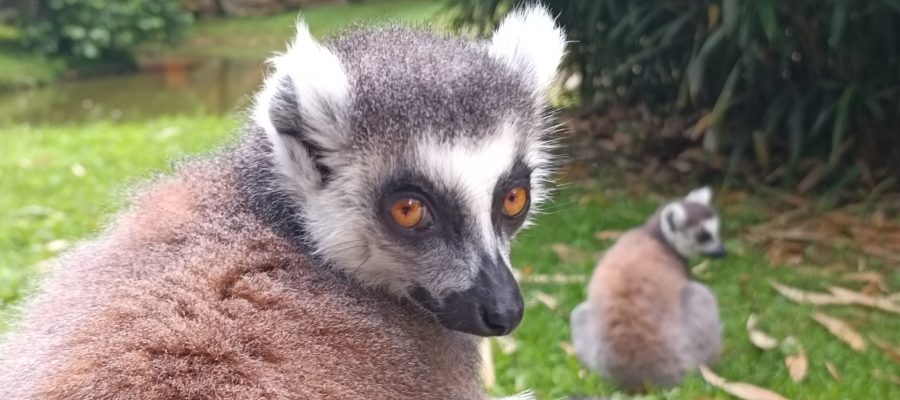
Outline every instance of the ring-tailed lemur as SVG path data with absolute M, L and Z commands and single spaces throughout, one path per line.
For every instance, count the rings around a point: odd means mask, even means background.
M 717 359 L 721 344 L 721 326 L 715 297 L 707 287 L 691 279 L 687 258 L 699 255 L 721 257 L 725 255 L 718 215 L 711 204 L 711 188 L 705 187 L 692 192 L 685 198 L 668 204 L 641 227 L 628 231 L 605 254 L 597 266 L 588 287 L 588 300 L 576 307 L 571 314 L 571 327 L 575 352 L 582 363 L 608 377 L 625 390 L 638 391 L 649 385 L 660 388 L 678 384 L 687 372 L 696 369 L 699 364 L 711 364 Z
M 545 197 L 550 164 L 546 92 L 564 52 L 564 35 L 544 8 L 530 7 L 511 12 L 489 41 L 475 41 L 420 29 L 393 27 L 357 29 L 326 43 L 315 42 L 302 22 L 291 48 L 273 60 L 274 70 L 258 97 L 240 144 L 209 159 L 187 162 L 177 173 L 145 187 L 130 206 L 101 236 L 66 255 L 24 309 L 24 316 L 0 350 L 0 399 L 154 398 L 315 399 L 484 399 L 479 379 L 477 337 L 509 334 L 522 319 L 523 301 L 509 262 L 510 241 Z

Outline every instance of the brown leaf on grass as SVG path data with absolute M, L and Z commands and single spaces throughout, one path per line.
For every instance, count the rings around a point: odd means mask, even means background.
M 895 346 L 888 342 L 883 340 L 876 336 L 870 334 L 870 338 L 874 344 L 886 354 L 890 358 L 895 362 L 900 363 L 900 347 Z
M 558 304 L 558 300 L 552 296 L 543 292 L 539 291 L 534 291 L 533 295 L 536 300 L 545 305 L 548 309 L 553 310 L 557 309 Z
M 780 294 L 784 297 L 792 301 L 799 303 L 804 303 L 817 305 L 840 304 L 852 304 L 849 300 L 839 298 L 831 294 L 819 293 L 806 291 L 782 284 L 776 281 L 770 281 L 770 285 Z
M 869 272 L 854 272 L 843 274 L 841 278 L 846 281 L 857 282 L 863 282 L 871 284 L 875 284 L 880 290 L 885 291 L 887 290 L 886 282 L 883 274 L 876 272 L 871 271 Z
M 706 382 L 713 386 L 717 387 L 730 394 L 741 399 L 748 400 L 787 400 L 784 396 L 767 389 L 741 382 L 729 382 L 717 375 L 706 366 L 702 364 L 699 368 L 702 376 Z
M 540 284 L 582 284 L 587 282 L 588 277 L 585 275 L 574 274 L 576 275 L 570 275 L 558 273 L 552 274 L 540 274 L 534 273 L 527 275 L 523 275 L 519 277 L 521 282 Z
M 558 344 L 561 349 L 569 356 L 571 357 L 575 356 L 575 351 L 573 346 L 572 343 L 565 341 L 560 341 Z
M 778 340 L 755 328 L 758 321 L 757 315 L 751 313 L 746 322 L 746 327 L 750 341 L 757 347 L 763 350 L 769 350 L 775 348 L 778 344 Z
M 804 380 L 808 374 L 808 359 L 805 350 L 799 342 L 793 337 L 789 337 L 785 339 L 785 344 L 792 348 L 791 349 L 793 354 L 788 354 L 785 358 L 785 365 L 787 366 L 791 379 L 795 382 L 800 382 Z
M 616 240 L 624 233 L 619 230 L 605 230 L 599 231 L 594 233 L 594 238 L 600 241 L 611 241 Z
M 866 350 L 866 343 L 863 337 L 845 322 L 839 319 L 815 311 L 811 316 L 815 320 L 827 329 L 831 333 L 847 344 L 853 349 L 860 352 Z
M 900 386 L 900 376 L 896 375 L 892 373 L 886 372 L 879 370 L 875 370 L 871 372 L 875 378 L 889 382 L 894 384 Z
M 585 252 L 573 246 L 563 243 L 551 243 L 551 249 L 558 258 L 565 263 L 570 264 L 579 264 L 587 260 L 587 256 Z
M 825 364 L 826 368 L 831 376 L 838 382 L 843 382 L 843 381 L 842 377 L 834 364 L 829 361 L 825 361 Z
M 829 289 L 836 297 L 854 304 L 857 304 L 879 309 L 881 310 L 900 314 L 900 304 L 898 304 L 885 298 L 871 296 L 844 288 L 838 287 L 830 287 Z
M 808 244 L 798 242 L 788 241 L 776 241 L 769 246 L 766 255 L 770 262 L 771 263 L 777 265 L 800 265 L 803 260 L 803 255 Z
M 692 266 L 691 272 L 695 275 L 700 275 L 706 272 L 708 269 L 710 263 L 708 259 L 704 260 L 699 264 L 693 267 Z

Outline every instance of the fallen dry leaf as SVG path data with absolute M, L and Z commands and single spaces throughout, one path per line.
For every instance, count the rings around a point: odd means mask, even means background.
M 775 348 L 778 344 L 778 340 L 755 328 L 758 321 L 756 314 L 750 314 L 746 322 L 746 329 L 747 329 L 750 341 L 757 347 L 763 350 L 769 350 Z
M 575 356 L 575 351 L 573 346 L 572 343 L 566 341 L 562 341 L 558 343 L 559 347 L 570 357 Z
M 486 338 L 481 340 L 479 347 L 479 351 L 482 359 L 481 368 L 481 375 L 484 386 L 489 389 L 493 387 L 496 381 L 492 353 L 491 340 Z
M 806 291 L 785 285 L 775 281 L 770 281 L 770 285 L 784 297 L 792 301 L 799 303 L 804 303 L 817 305 L 840 304 L 851 304 L 852 302 L 846 299 L 842 299 L 832 294 L 820 293 Z
M 808 359 L 805 350 L 799 342 L 794 337 L 789 337 L 784 340 L 796 352 L 794 354 L 790 354 L 785 357 L 785 365 L 787 366 L 791 379 L 795 382 L 800 382 L 804 380 L 808 374 Z
M 520 281 L 529 283 L 544 284 L 579 284 L 586 283 L 589 278 L 585 275 L 570 275 L 557 273 L 553 274 L 533 274 L 519 276 Z
M 900 304 L 898 304 L 885 298 L 871 296 L 844 288 L 838 287 L 830 287 L 829 290 L 833 293 L 835 297 L 845 300 L 851 303 L 867 306 L 894 313 L 900 314 Z
M 871 372 L 875 378 L 887 381 L 896 385 L 900 386 L 900 376 L 888 372 L 884 372 L 880 370 L 875 370 Z
M 874 335 L 870 335 L 870 338 L 874 344 L 886 354 L 890 358 L 896 362 L 900 364 L 900 347 L 895 346 L 886 341 L 885 341 Z
M 599 231 L 594 233 L 594 238 L 600 241 L 609 241 L 616 240 L 624 233 L 619 230 L 605 230 Z
M 767 389 L 762 388 L 754 385 L 740 382 L 729 382 L 714 373 L 706 365 L 701 365 L 699 368 L 702 376 L 706 382 L 725 391 L 726 392 L 744 400 L 787 400 L 784 396 Z
M 842 382 L 843 380 L 839 372 L 834 364 L 829 361 L 825 361 L 825 364 L 826 368 L 831 376 L 838 382 Z
M 695 275 L 700 275 L 706 272 L 708 269 L 710 263 L 708 259 L 704 260 L 699 264 L 695 266 L 691 269 L 691 272 Z
M 565 263 L 572 264 L 579 264 L 583 262 L 588 258 L 584 251 L 564 243 L 551 243 L 551 249 L 559 259 Z
M 533 295 L 535 299 L 545 305 L 548 309 L 553 310 L 557 309 L 558 304 L 558 300 L 552 296 L 543 292 L 539 291 L 534 291 Z
M 872 271 L 867 272 L 855 272 L 847 273 L 842 275 L 842 279 L 846 281 L 857 282 L 862 282 L 874 284 L 882 291 L 886 291 L 887 287 L 885 279 L 883 274 Z
M 866 348 L 866 343 L 863 337 L 845 322 L 839 319 L 817 312 L 812 313 L 812 318 L 822 325 L 831 333 L 847 344 L 853 349 L 857 351 L 864 351 Z

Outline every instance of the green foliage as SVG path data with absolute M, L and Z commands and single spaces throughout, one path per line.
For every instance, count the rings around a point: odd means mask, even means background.
M 173 41 L 179 38 L 183 31 L 192 21 L 191 15 L 180 10 L 180 0 L 37 0 L 37 7 L 23 19 L 22 27 L 26 46 L 40 53 L 61 55 L 83 60 L 103 60 L 128 58 L 137 44 L 147 41 Z
M 707 114 L 702 124 L 722 133 L 738 154 L 755 154 L 761 167 L 770 168 L 770 153 L 794 168 L 805 157 L 819 157 L 831 169 L 853 154 L 866 159 L 896 160 L 900 150 L 900 111 L 900 0 L 852 1 L 848 0 L 756 1 L 722 0 L 660 0 L 646 1 L 612 0 L 542 0 L 558 15 L 572 42 L 567 64 L 582 77 L 579 90 L 583 103 L 590 104 L 613 100 L 641 100 L 664 110 Z M 493 26 L 504 12 L 525 0 L 453 0 L 457 26 L 473 26 L 482 33 Z

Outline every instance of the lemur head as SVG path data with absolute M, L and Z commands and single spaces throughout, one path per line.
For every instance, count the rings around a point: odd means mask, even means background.
M 530 7 L 512 12 L 488 41 L 452 37 L 429 31 L 394 27 L 361 29 L 322 44 L 314 40 L 303 23 L 299 23 L 297 36 L 288 51 L 272 60 L 274 71 L 258 96 L 252 118 L 266 132 L 280 189 L 294 202 L 312 248 L 321 257 L 367 286 L 382 288 L 398 296 L 413 300 L 438 318 L 446 328 L 484 336 L 509 334 L 519 323 L 523 313 L 523 299 L 512 273 L 509 257 L 511 240 L 546 196 L 544 184 L 550 173 L 549 137 L 546 92 L 556 74 L 564 49 L 564 35 L 544 8 Z
M 699 255 L 716 258 L 725 256 L 726 252 L 720 232 L 720 219 L 712 204 L 712 190 L 708 187 L 702 187 L 691 192 L 684 198 L 667 204 L 661 212 L 659 221 L 661 230 L 665 239 L 682 257 L 687 258 Z

